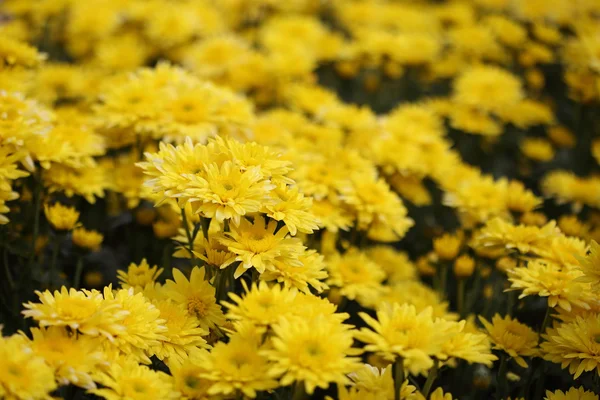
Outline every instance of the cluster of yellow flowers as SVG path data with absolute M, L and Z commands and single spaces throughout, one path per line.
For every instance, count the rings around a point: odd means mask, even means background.
M 596 0 L 454 0 L 445 2 L 384 0 L 4 0 L 0 6 L 0 312 L 0 398 L 15 400 L 104 398 L 109 400 L 216 399 L 440 400 L 491 398 L 499 399 L 599 400 L 600 378 L 600 3 Z

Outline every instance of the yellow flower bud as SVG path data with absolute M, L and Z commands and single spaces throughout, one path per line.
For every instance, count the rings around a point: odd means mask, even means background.
M 53 228 L 58 231 L 67 231 L 72 229 L 76 226 L 80 213 L 73 207 L 63 206 L 62 204 L 58 203 L 51 206 L 46 204 L 44 207 L 45 216 Z
M 148 226 L 152 224 L 154 221 L 156 217 L 157 211 L 153 208 L 140 208 L 136 213 L 135 215 L 137 223 L 144 226 Z
M 461 246 L 461 238 L 456 235 L 445 234 L 440 237 L 436 239 L 434 239 L 433 244 L 434 250 L 440 259 L 445 260 L 451 260 L 455 258 L 458 254 Z
M 454 273 L 457 277 L 461 278 L 465 278 L 469 277 L 473 274 L 475 267 L 475 261 L 470 256 L 466 255 L 462 255 L 455 260 L 454 267 Z
M 93 230 L 87 230 L 83 228 L 78 228 L 73 231 L 72 236 L 72 241 L 76 246 L 92 251 L 97 251 L 100 247 L 103 240 L 103 235 Z
M 496 261 L 496 268 L 505 273 L 509 270 L 514 268 L 517 267 L 517 262 L 513 258 L 509 257 L 506 256 L 501 258 Z

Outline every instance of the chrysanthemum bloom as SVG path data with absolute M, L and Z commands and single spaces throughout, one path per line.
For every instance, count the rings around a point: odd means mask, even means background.
M 599 396 L 593 392 L 586 390 L 582 387 L 577 388 L 573 387 L 566 391 L 557 390 L 554 392 L 546 391 L 546 396 L 543 400 L 598 400 Z
M 57 387 L 52 369 L 45 362 L 41 355 L 34 352 L 25 338 L 19 335 L 12 335 L 14 336 L 0 338 L 0 396 L 9 399 L 43 399 L 50 398 L 50 393 Z
M 45 362 L 53 369 L 57 381 L 62 385 L 72 384 L 87 389 L 97 388 L 91 376 L 97 369 L 105 364 L 103 353 L 98 349 L 99 341 L 88 336 L 69 333 L 64 327 L 50 327 L 45 329 L 32 328 L 31 333 L 33 338 L 30 345 L 36 354 L 44 358 Z
M 276 259 L 273 264 L 274 270 L 267 270 L 260 275 L 260 279 L 266 281 L 276 281 L 284 285 L 285 287 L 296 288 L 305 293 L 310 293 L 311 287 L 320 293 L 329 287 L 323 282 L 328 276 L 325 266 L 324 257 L 315 250 L 306 250 L 297 258 L 302 264 L 302 266 L 297 266 L 293 263 L 288 263 L 286 259 L 280 260 Z
M 486 334 L 478 332 L 469 332 L 465 326 L 466 322 L 465 320 L 458 322 L 452 322 L 449 330 L 442 346 L 442 353 L 445 355 L 440 359 L 461 359 L 471 363 L 480 363 L 490 367 L 497 358 L 491 351 L 491 344 Z
M 352 300 L 356 299 L 362 304 L 370 307 L 384 290 L 382 283 L 385 278 L 385 273 L 381 267 L 369 259 L 365 253 L 353 248 L 342 255 L 336 254 L 330 257 L 326 260 L 329 277 L 327 281 L 328 285 L 332 286 L 339 287 L 342 295 Z
M 554 158 L 555 152 L 552 146 L 548 140 L 539 138 L 526 138 L 521 142 L 520 147 L 521 152 L 528 158 L 535 161 L 544 162 L 550 161 Z
M 341 188 L 342 200 L 350 205 L 355 211 L 359 229 L 367 231 L 368 238 L 380 241 L 391 242 L 401 239 L 415 222 L 407 216 L 407 211 L 402 201 L 395 193 L 391 191 L 388 185 L 383 179 L 375 180 L 370 176 L 352 176 L 352 185 L 347 185 Z
M 527 364 L 523 357 L 532 357 L 538 355 L 537 343 L 539 339 L 537 334 L 532 329 L 509 316 L 502 317 L 497 314 L 492 318 L 492 324 L 480 315 L 479 320 L 484 326 L 493 344 L 493 349 L 501 350 L 505 352 L 517 362 L 522 368 L 527 368 Z
M 454 82 L 454 92 L 453 97 L 458 103 L 479 108 L 484 111 L 493 112 L 518 103 L 523 97 L 523 92 L 522 85 L 519 79 L 507 71 L 498 67 L 490 66 L 477 66 L 467 70 L 458 77 Z
M 17 66 L 32 67 L 37 65 L 43 61 L 46 57 L 46 55 L 38 52 L 36 48 L 25 43 L 4 35 L 0 41 L 0 67 L 11 66 Z
M 379 301 L 388 303 L 409 304 L 414 306 L 417 312 L 420 312 L 431 306 L 433 317 L 442 318 L 450 320 L 454 320 L 458 319 L 458 315 L 450 312 L 448 302 L 443 300 L 438 292 L 434 290 L 429 286 L 423 283 L 419 280 L 406 280 L 389 285 L 387 289 L 382 294 Z
M 251 398 L 255 398 L 258 391 L 273 389 L 277 386 L 277 381 L 268 375 L 269 363 L 266 357 L 262 354 L 256 341 L 248 341 L 233 334 L 228 343 L 218 342 L 211 351 L 199 354 L 196 364 L 202 367 L 204 371 L 200 376 L 205 379 L 209 380 L 212 384 L 208 390 L 208 394 L 213 395 L 223 394 L 228 395 L 238 391 Z
M 245 321 L 249 321 L 256 325 L 263 326 L 271 325 L 277 322 L 281 317 L 291 315 L 294 310 L 295 303 L 294 302 L 298 292 L 289 288 L 285 288 L 277 284 L 270 286 L 265 282 L 261 282 L 257 285 L 253 284 L 249 291 L 244 281 L 242 281 L 246 293 L 241 297 L 235 293 L 229 293 L 232 302 L 222 302 L 228 309 L 228 318 L 234 320 Z
M 350 325 L 345 325 L 334 319 L 330 319 L 325 316 L 318 316 L 310 320 L 295 318 L 281 318 L 279 322 L 273 326 L 274 335 L 271 339 L 271 347 L 264 352 L 273 363 L 269 371 L 270 376 L 276 378 L 281 377 L 280 384 L 286 386 L 294 382 L 303 382 L 308 394 L 312 394 L 316 387 L 327 388 L 330 383 L 346 384 L 350 382 L 346 375 L 360 367 L 359 359 L 351 356 L 357 354 L 356 349 L 352 349 L 353 337 Z
M 79 216 L 79 212 L 73 207 L 64 206 L 59 203 L 55 203 L 54 205 L 50 206 L 46 204 L 44 207 L 44 210 L 46 217 L 54 229 L 58 231 L 67 231 L 72 229 L 76 226 Z
M 514 225 L 500 218 L 495 218 L 487 221 L 486 226 L 475 232 L 471 246 L 475 248 L 496 249 L 504 249 L 510 251 L 516 250 L 522 254 L 528 254 L 541 251 L 544 247 L 549 247 L 553 238 L 561 235 L 560 230 L 556 227 L 556 223 L 552 221 L 542 227 L 522 225 Z
M 591 313 L 583 317 L 578 316 L 572 321 L 557 324 L 552 327 L 547 329 L 546 334 L 542 336 L 545 341 L 540 344 L 544 359 L 552 362 L 561 364 L 562 368 L 569 368 L 569 372 L 577 379 L 583 372 L 596 370 L 596 374 L 600 374 L 600 314 L 596 313 Z
M 310 211 L 312 207 L 312 198 L 306 197 L 297 188 L 291 188 L 287 186 L 280 186 L 272 191 L 272 195 L 276 197 L 276 201 L 265 204 L 263 211 L 266 215 L 275 220 L 279 221 L 283 221 L 292 236 L 296 235 L 298 231 L 304 233 L 313 233 L 313 231 L 318 229 L 318 220 Z
M 230 232 L 226 232 L 223 238 L 219 239 L 220 243 L 226 246 L 230 252 L 237 254 L 236 260 L 241 262 L 233 275 L 236 279 L 253 266 L 260 274 L 268 270 L 275 270 L 274 261 L 279 259 L 288 263 L 292 266 L 302 266 L 299 256 L 306 250 L 300 240 L 288 236 L 288 229 L 284 226 L 276 232 L 277 221 L 267 220 L 261 216 L 255 216 L 253 223 L 245 219 L 241 220 L 238 226 L 232 226 Z
M 146 285 L 154 283 L 159 276 L 160 276 L 164 269 L 156 266 L 150 267 L 145 258 L 138 265 L 131 263 L 128 267 L 127 272 L 120 270 L 117 271 L 117 276 L 121 284 L 121 288 L 127 289 L 130 287 L 137 287 L 144 288 Z
M 135 357 L 141 362 L 150 363 L 149 357 L 153 355 L 153 349 L 158 345 L 160 341 L 165 339 L 163 333 L 167 331 L 164 320 L 160 318 L 160 311 L 141 293 L 135 293 L 133 288 L 125 289 L 121 289 L 113 292 L 111 287 L 109 286 L 104 288 L 104 295 L 105 301 L 115 300 L 121 305 L 122 309 L 128 312 L 127 316 L 122 320 L 124 331 L 117 335 L 113 341 L 105 341 L 103 344 L 108 347 L 115 347 L 124 354 L 130 356 Z
M 133 360 L 121 357 L 113 361 L 105 371 L 99 370 L 95 376 L 95 380 L 104 387 L 103 388 L 90 390 L 90 392 L 107 400 L 119 400 L 125 398 L 136 400 L 152 400 L 179 399 L 181 395 L 175 390 L 172 377 L 163 372 L 151 370 L 149 367 L 139 364 Z
M 100 247 L 104 238 L 103 235 L 96 231 L 92 230 L 87 230 L 83 228 L 76 228 L 72 234 L 72 240 L 75 245 L 81 248 L 86 249 L 90 251 L 97 251 Z
M 186 308 L 181 304 L 174 303 L 170 300 L 154 301 L 154 304 L 160 312 L 160 318 L 164 320 L 167 330 L 161 334 L 165 339 L 161 340 L 159 344 L 152 349 L 157 357 L 165 362 L 169 367 L 179 365 L 189 357 L 189 353 L 197 348 L 208 347 L 206 341 L 203 337 L 208 335 L 209 331 L 201 328 L 198 319 L 188 313 Z
M 169 367 L 174 380 L 176 390 L 178 390 L 186 399 L 209 400 L 208 390 L 213 383 L 209 380 L 201 377 L 201 375 L 205 370 L 201 367 L 195 364 L 190 360 L 188 360 L 181 365 Z
M 103 336 L 111 339 L 125 331 L 123 320 L 129 315 L 129 311 L 123 309 L 119 303 L 113 300 L 105 300 L 102 294 L 95 290 L 89 291 L 85 290 L 79 291 L 72 288 L 68 290 L 64 285 L 60 290 L 53 293 L 49 291 L 42 292 L 36 291 L 41 303 L 30 302 L 23 305 L 27 309 L 22 312 L 26 317 L 30 317 L 38 321 L 41 327 L 54 326 L 67 327 L 90 336 Z
M 382 245 L 378 245 L 367 248 L 366 253 L 370 260 L 371 260 L 378 264 L 385 272 L 388 282 L 393 283 L 403 281 L 412 280 L 417 278 L 417 268 L 411 260 L 406 252 L 400 251 L 391 246 Z
M 221 306 L 217 304 L 215 296 L 216 290 L 209 282 L 205 280 L 205 270 L 202 268 L 194 267 L 191 273 L 189 281 L 182 272 L 176 269 L 173 270 L 173 276 L 174 280 L 167 280 L 165 284 L 160 291 L 163 296 L 170 299 L 176 303 L 184 306 L 188 313 L 198 319 L 200 327 L 207 330 L 222 326 L 225 322 L 225 318 L 221 309 Z
M 580 259 L 580 264 L 579 268 L 583 271 L 583 276 L 577 279 L 583 282 L 591 283 L 593 288 L 600 287 L 600 245 L 596 241 L 592 240 L 590 246 L 590 253 L 584 258 Z
M 536 260 L 528 262 L 526 267 L 518 267 L 507 271 L 509 280 L 511 284 L 510 290 L 521 290 L 520 299 L 530 295 L 535 295 L 548 298 L 548 306 L 553 308 L 557 306 L 567 311 L 571 310 L 573 306 L 585 309 L 590 309 L 589 303 L 594 301 L 590 285 L 579 281 L 583 274 L 578 270 L 561 267 L 553 263 Z
M 363 328 L 355 334 L 356 338 L 366 344 L 364 349 L 382 356 L 387 360 L 393 361 L 400 357 L 404 358 L 404 365 L 412 375 L 423 373 L 433 366 L 433 357 L 441 354 L 443 339 L 449 327 L 448 321 L 440 320 L 434 321 L 431 306 L 418 313 L 414 306 L 408 304 L 384 303 L 377 312 L 377 320 L 364 313 L 359 314 L 370 328 Z

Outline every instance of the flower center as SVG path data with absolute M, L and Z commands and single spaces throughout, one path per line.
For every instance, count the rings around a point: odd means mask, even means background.
M 192 389 L 195 389 L 199 387 L 201 382 L 200 383 L 200 379 L 194 376 L 187 376 L 184 381 L 186 386 Z
M 203 300 L 199 298 L 194 296 L 189 299 L 188 302 L 187 309 L 188 307 L 188 312 L 195 315 L 199 318 L 203 318 L 206 317 L 208 309 L 207 305 L 203 301 Z

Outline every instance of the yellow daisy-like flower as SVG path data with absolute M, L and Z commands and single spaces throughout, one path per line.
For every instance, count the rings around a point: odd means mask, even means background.
M 537 260 L 529 261 L 526 267 L 518 267 L 507 271 L 509 280 L 511 284 L 510 290 L 521 290 L 520 299 L 530 295 L 535 295 L 543 297 L 548 297 L 548 306 L 553 308 L 557 306 L 567 311 L 571 311 L 573 305 L 588 310 L 590 307 L 588 303 L 594 301 L 590 285 L 579 281 L 582 276 L 582 271 L 565 268 L 552 263 Z
M 573 387 L 566 391 L 557 390 L 556 392 L 547 391 L 544 400 L 598 400 L 600 397 L 592 391 L 587 391 L 582 387 L 577 388 Z
M 7 399 L 50 399 L 50 393 L 56 389 L 56 385 L 52 368 L 47 365 L 41 355 L 33 351 L 25 338 L 19 335 L 12 335 L 14 336 L 0 338 L 0 396 Z
M 544 341 L 541 345 L 541 349 L 545 360 L 560 364 L 563 369 L 568 367 L 570 373 L 577 379 L 583 372 L 595 370 L 600 375 L 600 314 L 596 313 L 592 313 L 582 317 L 580 315 L 568 322 L 557 324 L 551 328 L 547 329 L 546 334 L 542 335 Z
M 355 335 L 357 339 L 365 343 L 364 349 L 382 356 L 389 361 L 394 361 L 398 357 L 404 358 L 404 365 L 411 374 L 418 374 L 427 371 L 433 364 L 433 356 L 441 353 L 445 329 L 441 329 L 442 324 L 435 323 L 432 314 L 432 308 L 428 307 L 421 312 L 417 312 L 415 307 L 408 304 L 384 303 L 377 312 L 377 320 L 364 313 L 358 313 L 370 328 L 363 328 Z
M 160 312 L 160 318 L 164 320 L 164 324 L 167 329 L 162 335 L 165 339 L 160 341 L 160 344 L 152 350 L 158 358 L 164 361 L 169 367 L 183 363 L 189 356 L 190 352 L 201 347 L 207 347 L 206 340 L 202 337 L 208 335 L 209 331 L 200 327 L 200 323 L 196 317 L 189 314 L 183 305 L 174 303 L 170 300 L 155 301 L 154 304 Z
M 235 225 L 239 225 L 242 216 L 259 211 L 263 205 L 269 201 L 269 193 L 275 186 L 263 178 L 260 167 L 252 167 L 242 172 L 232 161 L 225 161 L 220 167 L 215 162 L 205 167 L 206 178 L 199 178 L 200 188 L 196 189 L 192 187 L 184 192 L 184 196 L 189 193 L 194 210 L 209 218 L 215 218 L 220 222 L 231 219 Z
M 462 243 L 462 239 L 461 235 L 444 234 L 440 237 L 433 240 L 433 246 L 434 250 L 439 258 L 443 260 L 451 260 L 457 257 L 459 253 Z
M 480 363 L 490 367 L 497 358 L 491 351 L 491 344 L 489 339 L 486 334 L 478 332 L 468 332 L 466 326 L 466 321 L 457 322 L 451 323 L 451 328 L 446 337 L 442 347 L 442 352 L 444 356 L 439 358 L 461 359 L 471 363 Z
M 490 66 L 477 66 L 469 69 L 460 75 L 454 82 L 454 93 L 453 98 L 458 103 L 478 108 L 484 111 L 497 111 L 517 103 L 523 98 L 523 92 L 522 85 L 519 79 L 507 71 L 498 67 Z
M 67 231 L 73 229 L 76 225 L 79 218 L 79 212 L 73 207 L 64 206 L 59 203 L 55 203 L 54 205 L 50 206 L 46 204 L 44 208 L 45 215 L 48 220 L 54 229 L 61 231 Z
M 312 209 L 312 198 L 306 197 L 296 188 L 292 188 L 285 186 L 281 186 L 272 192 L 277 198 L 277 201 L 272 204 L 266 204 L 263 211 L 266 215 L 275 220 L 284 222 L 291 235 L 295 236 L 298 231 L 304 233 L 313 233 L 313 231 L 318 229 L 318 219 L 308 211 Z
M 36 48 L 4 35 L 0 39 L 0 68 L 7 66 L 18 66 L 33 67 L 38 65 L 46 58 L 44 54 L 38 52 Z
M 262 280 L 258 285 L 253 284 L 249 291 L 244 281 L 241 281 L 246 293 L 242 298 L 235 293 L 228 293 L 233 302 L 222 302 L 228 309 L 228 318 L 233 320 L 248 321 L 260 326 L 268 326 L 277 322 L 280 317 L 290 315 L 294 310 L 297 291 L 276 284 L 271 286 Z
M 209 380 L 212 384 L 208 390 L 208 395 L 229 395 L 237 391 L 241 391 L 245 395 L 251 398 L 255 398 L 258 391 L 274 389 L 278 382 L 268 375 L 269 363 L 267 359 L 262 353 L 257 342 L 249 341 L 235 335 L 230 338 L 229 343 L 218 342 L 210 353 L 206 352 L 200 354 L 196 363 L 205 370 L 200 376 L 205 379 Z
M 390 242 L 400 240 L 415 222 L 407 216 L 407 211 L 399 197 L 391 191 L 388 185 L 383 179 L 375 180 L 368 176 L 354 176 L 352 180 L 352 186 L 341 187 L 342 199 L 355 209 L 359 230 L 366 230 L 369 237 L 375 240 Z
M 390 303 L 407 304 L 413 305 L 419 313 L 429 307 L 431 307 L 433 312 L 433 316 L 450 320 L 454 320 L 458 319 L 458 315 L 449 312 L 449 304 L 441 298 L 440 294 L 425 284 L 418 280 L 407 280 L 390 285 L 390 287 L 383 292 L 379 301 Z
M 497 250 L 504 249 L 509 251 L 516 250 L 522 254 L 527 254 L 539 252 L 543 249 L 550 246 L 552 239 L 560 235 L 560 230 L 556 227 L 556 223 L 552 221 L 541 227 L 525 225 L 514 225 L 500 218 L 495 218 L 488 221 L 485 226 L 475 233 L 471 245 L 472 247 L 490 250 Z
M 191 360 L 187 360 L 180 366 L 175 366 L 169 367 L 174 380 L 176 390 L 180 392 L 184 399 L 197 400 L 208 400 L 212 397 L 208 394 L 208 390 L 213 383 L 209 380 L 201 377 L 201 373 L 205 372 L 203 368 L 195 364 Z
M 352 300 L 356 300 L 365 306 L 369 306 L 373 305 L 378 297 L 384 290 L 382 283 L 386 276 L 384 270 L 377 264 L 369 259 L 368 255 L 353 248 L 342 255 L 336 254 L 326 259 L 329 276 L 327 283 L 332 286 L 339 287 L 342 295 Z
M 509 316 L 502 317 L 497 314 L 492 319 L 491 323 L 484 318 L 480 316 L 479 319 L 484 326 L 493 344 L 493 349 L 501 350 L 505 352 L 517 362 L 522 368 L 527 368 L 527 364 L 523 357 L 530 357 L 538 355 L 537 343 L 539 339 L 537 334 L 532 329 Z
M 103 235 L 96 231 L 92 230 L 87 230 L 83 228 L 77 228 L 73 230 L 72 236 L 72 240 L 75 245 L 81 248 L 86 249 L 90 251 L 97 251 L 100 247 L 104 238 Z
M 150 284 L 153 284 L 163 271 L 165 269 L 154 266 L 150 267 L 145 258 L 139 264 L 131 263 L 128 267 L 127 272 L 120 270 L 117 271 L 117 276 L 121 284 L 121 288 L 127 289 L 130 287 L 136 287 L 143 288 Z
M 97 369 L 105 364 L 103 353 L 99 350 L 98 341 L 88 336 L 69 333 L 66 329 L 59 327 L 50 327 L 46 329 L 31 328 L 32 338 L 31 347 L 36 354 L 44 358 L 45 362 L 53 369 L 57 382 L 63 385 L 73 384 L 86 389 L 97 388 L 91 376 Z
M 94 394 L 107 400 L 120 400 L 124 399 L 139 400 L 155 400 L 176 399 L 180 399 L 180 393 L 175 390 L 172 377 L 162 372 L 151 370 L 148 366 L 140 365 L 132 359 L 121 358 L 112 362 L 106 371 L 99 370 L 95 376 L 95 380 L 103 386 L 102 388 L 90 390 L 90 393 Z
M 266 281 L 276 281 L 283 284 L 286 287 L 296 288 L 305 293 L 310 293 L 311 287 L 320 293 L 329 287 L 323 282 L 328 276 L 325 266 L 324 257 L 315 250 L 306 250 L 297 258 L 303 266 L 296 266 L 285 261 L 274 260 L 274 270 L 267 270 L 260 275 L 260 279 Z
M 355 370 L 360 366 L 358 359 L 350 356 L 358 353 L 352 349 L 353 337 L 350 325 L 345 325 L 336 320 L 332 320 L 324 316 L 318 316 L 314 319 L 308 320 L 296 318 L 283 318 L 273 326 L 274 335 L 271 339 L 271 347 L 264 352 L 273 363 L 268 374 L 273 377 L 281 377 L 279 385 L 286 386 L 294 382 L 303 382 L 308 394 L 312 394 L 316 387 L 327 388 L 330 383 L 346 384 L 351 383 L 346 375 Z
M 123 321 L 130 313 L 123 309 L 119 303 L 113 300 L 105 300 L 102 294 L 95 290 L 89 291 L 85 290 L 79 291 L 72 288 L 68 289 L 63 286 L 60 291 L 53 292 L 47 291 L 43 292 L 35 291 L 41 303 L 30 302 L 23 305 L 27 309 L 22 312 L 26 317 L 34 318 L 42 327 L 52 326 L 67 327 L 90 336 L 102 336 L 112 339 L 126 330 Z
M 154 354 L 153 349 L 158 345 L 160 340 L 165 340 L 163 333 L 167 331 L 164 320 L 160 318 L 160 311 L 141 293 L 135 293 L 133 288 L 126 289 L 122 289 L 112 292 L 110 285 L 104 289 L 104 298 L 108 301 L 114 300 L 128 313 L 122 321 L 125 330 L 116 336 L 114 340 L 104 342 L 104 346 L 118 348 L 123 354 L 134 357 L 140 361 L 149 364 L 151 363 L 149 357 Z
M 591 283 L 593 287 L 598 287 L 600 284 L 600 246 L 597 242 L 592 240 L 590 246 L 590 253 L 584 258 L 580 259 L 579 267 L 583 272 L 583 276 L 577 279 L 583 282 Z
M 202 268 L 194 267 L 191 273 L 189 281 L 178 268 L 173 270 L 173 276 L 174 280 L 168 280 L 160 290 L 162 295 L 187 309 L 188 314 L 197 318 L 201 328 L 208 330 L 225 325 L 225 318 L 221 309 L 221 306 L 217 304 L 215 296 L 216 290 L 205 279 L 205 270 Z
M 226 232 L 223 238 L 219 239 L 220 243 L 226 246 L 230 252 L 237 254 L 236 260 L 241 262 L 233 275 L 236 279 L 247 270 L 253 267 L 261 274 L 268 270 L 275 270 L 274 261 L 278 259 L 291 265 L 301 267 L 302 263 L 298 258 L 305 249 L 300 240 L 288 236 L 288 229 L 284 226 L 276 232 L 277 222 L 273 220 L 268 221 L 261 216 L 255 216 L 253 223 L 245 219 L 241 220 L 238 226 L 232 226 L 230 232 Z
M 521 142 L 520 147 L 523 154 L 530 159 L 535 161 L 546 162 L 552 160 L 554 157 L 555 152 L 552 146 L 548 140 L 539 138 L 526 138 Z
M 406 252 L 399 251 L 391 246 L 379 245 L 368 248 L 366 251 L 367 256 L 381 267 L 384 271 L 386 273 L 387 279 L 390 283 L 394 283 L 403 281 L 412 280 L 417 278 L 417 268 L 411 260 Z

